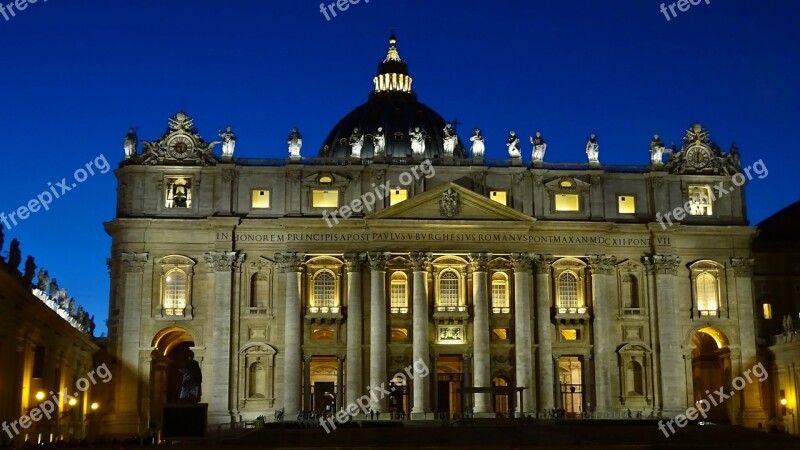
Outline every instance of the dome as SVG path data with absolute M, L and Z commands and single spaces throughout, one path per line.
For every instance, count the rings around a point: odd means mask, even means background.
M 379 65 L 377 74 L 373 80 L 375 87 L 367 102 L 357 107 L 342 119 L 338 123 L 328 135 L 318 156 L 322 158 L 348 159 L 351 155 L 350 137 L 356 134 L 363 134 L 364 138 L 361 158 L 372 159 L 375 153 L 372 137 L 381 129 L 385 137 L 385 150 L 387 159 L 412 157 L 411 138 L 409 132 L 418 127 L 425 137 L 425 158 L 439 159 L 444 157 L 444 129 L 449 123 L 432 109 L 417 100 L 417 96 L 411 89 L 412 80 L 408 73 L 408 64 L 400 58 L 396 48 L 396 39 L 392 36 L 389 42 L 390 46 L 386 58 Z M 452 155 L 456 158 L 466 158 L 468 154 L 459 138 Z

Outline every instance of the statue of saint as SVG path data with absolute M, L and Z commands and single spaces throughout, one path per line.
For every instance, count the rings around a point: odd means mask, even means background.
M 303 144 L 302 137 L 297 128 L 293 128 L 287 140 L 288 141 L 290 157 L 295 158 L 300 158 L 301 156 L 300 152 Z
M 134 129 L 135 128 L 130 128 L 124 139 L 124 146 L 125 160 L 130 159 L 136 155 L 138 142 L 138 138 Z
M 651 142 L 650 146 L 651 164 L 655 166 L 659 166 L 663 165 L 663 155 L 666 151 L 666 147 L 660 139 L 659 135 L 655 134 Z
M 378 127 L 378 128 L 374 135 L 372 139 L 374 147 L 374 156 L 385 156 L 385 147 L 386 143 L 385 139 L 385 135 L 382 127 Z
M 231 158 L 233 157 L 236 141 L 236 135 L 232 131 L 231 125 L 228 125 L 225 130 L 219 130 L 219 135 L 222 139 L 222 156 L 225 158 Z
M 447 157 L 452 157 L 454 153 L 455 148 L 458 142 L 458 138 L 455 131 L 450 123 L 447 123 L 443 131 L 443 145 L 444 155 Z
M 16 238 L 12 239 L 9 250 L 8 260 L 7 264 L 11 272 L 17 271 L 18 268 L 21 263 L 21 255 L 20 244 Z
M 473 130 L 473 133 L 470 139 L 472 143 L 471 149 L 473 157 L 479 159 L 483 158 L 485 151 L 485 143 L 484 138 L 480 129 L 477 128 Z
M 24 267 L 23 280 L 26 286 L 32 286 L 33 280 L 35 276 L 35 272 L 37 267 L 35 263 L 34 257 L 28 255 Z
M 599 144 L 597 138 L 595 134 L 591 134 L 586 146 L 586 153 L 590 164 L 599 164 Z
M 41 291 L 41 292 L 45 292 L 48 286 L 49 282 L 49 275 L 47 271 L 43 269 L 40 269 L 37 279 L 37 289 Z
M 417 125 L 413 130 L 409 130 L 409 134 L 411 138 L 411 144 L 412 152 L 413 156 L 423 157 L 425 153 L 425 139 L 424 132 Z
M 200 366 L 194 359 L 192 355 L 190 355 L 185 365 L 178 370 L 182 375 L 182 384 L 179 398 L 181 402 L 192 403 L 199 403 L 201 396 L 202 372 Z
M 509 156 L 513 159 L 517 158 L 521 158 L 520 143 L 520 138 L 516 135 L 515 131 L 510 131 L 506 144 L 508 149 Z
M 356 127 L 350 137 L 348 142 L 351 147 L 351 158 L 361 158 L 361 152 L 363 147 L 364 141 L 364 134 L 359 132 L 359 129 Z
M 544 158 L 546 150 L 547 145 L 541 135 L 541 132 L 537 131 L 534 137 L 530 137 L 530 141 L 533 146 L 532 156 L 533 162 L 542 162 Z
M 59 288 L 59 286 L 56 278 L 53 278 L 49 285 L 49 289 L 48 293 L 50 298 L 54 300 L 56 299 L 58 294 Z

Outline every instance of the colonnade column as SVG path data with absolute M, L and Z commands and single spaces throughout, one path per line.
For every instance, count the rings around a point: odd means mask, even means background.
M 757 357 L 753 289 L 754 259 L 745 259 L 731 258 L 731 265 L 734 271 L 741 358 L 742 370 L 748 370 L 758 363 Z M 767 418 L 762 406 L 760 391 L 760 383 L 755 382 L 746 384 L 744 392 L 742 419 L 745 426 L 751 428 L 756 428 L 760 425 L 766 423 Z
M 371 273 L 371 283 L 370 334 L 370 363 L 369 380 L 371 388 L 377 388 L 387 381 L 387 328 L 386 305 L 386 262 L 390 254 L 386 252 L 372 252 L 368 254 Z M 387 399 L 382 395 L 377 399 L 372 395 L 370 405 L 373 411 L 380 413 L 389 412 L 386 405 Z
M 616 258 L 608 255 L 593 255 L 588 258 L 591 270 L 592 292 L 593 324 L 592 328 L 593 334 L 596 407 L 596 411 L 605 412 L 613 409 L 612 395 L 616 381 L 621 375 L 616 368 L 613 355 L 614 351 L 614 346 L 612 341 L 610 324 L 617 302 L 617 298 L 613 293 L 613 281 L 611 277 L 615 269 Z M 616 371 L 618 376 L 613 376 Z
M 302 340 L 301 301 L 301 272 L 305 254 L 297 253 L 278 253 L 275 257 L 285 276 L 284 286 L 285 290 L 284 359 L 283 394 L 283 405 L 285 412 L 285 417 L 290 419 L 296 417 L 296 413 L 301 410 L 301 376 L 302 354 L 301 344 Z
M 337 384 L 335 402 L 335 412 L 341 411 L 344 405 L 343 400 L 344 369 L 344 365 L 345 355 L 337 355 Z
M 423 252 L 414 252 L 410 255 L 413 271 L 413 317 L 412 321 L 413 337 L 413 362 L 422 361 L 426 364 L 430 364 L 429 339 L 428 296 L 428 275 L 427 268 L 432 254 Z M 431 411 L 430 404 L 430 377 L 418 377 L 413 380 L 413 404 L 411 414 L 411 419 L 425 419 Z
M 535 274 L 535 294 L 537 333 L 537 356 L 539 387 L 539 398 L 538 409 L 551 409 L 555 407 L 555 397 L 560 390 L 557 374 L 554 370 L 554 362 L 551 356 L 552 352 L 553 327 L 551 320 L 551 290 L 550 286 L 551 274 L 551 266 L 554 260 L 552 255 L 534 255 L 532 257 Z M 551 382 L 556 379 L 555 385 Z
M 679 327 L 675 326 L 677 315 L 675 308 L 675 278 L 680 258 L 674 255 L 655 255 L 648 259 L 655 273 L 657 326 L 659 339 L 657 343 L 661 378 L 662 415 L 669 417 L 674 417 L 684 412 L 686 408 L 686 389 L 684 368 L 681 351 L 681 338 L 679 334 Z
M 308 412 L 312 412 L 312 402 L 311 369 L 312 355 L 302 355 L 303 365 L 303 411 Z
M 511 259 L 514 270 L 515 298 L 514 305 L 515 370 L 515 388 L 525 387 L 521 394 L 521 403 L 516 400 L 516 416 L 523 416 L 527 412 L 533 412 L 536 408 L 534 401 L 535 396 L 534 389 L 532 365 L 531 319 L 530 294 L 529 288 L 531 268 L 531 259 L 527 253 L 511 253 Z
M 491 256 L 487 253 L 472 253 L 470 259 L 473 269 L 473 308 L 474 314 L 473 335 L 474 387 L 483 388 L 491 387 L 490 354 L 489 298 L 488 293 L 488 266 Z M 484 417 L 489 418 L 494 416 L 489 393 L 475 393 L 473 410 L 474 416 L 479 418 Z
M 362 281 L 361 273 L 364 260 L 363 255 L 356 253 L 348 253 L 344 255 L 346 265 L 347 275 L 347 315 L 346 328 L 347 338 L 346 345 L 347 357 L 346 380 L 346 401 L 347 405 L 354 404 L 358 398 L 364 395 L 362 355 L 363 335 Z

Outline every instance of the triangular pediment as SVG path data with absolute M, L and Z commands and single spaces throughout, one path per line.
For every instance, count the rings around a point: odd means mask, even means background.
M 404 219 L 429 220 L 511 221 L 518 222 L 536 222 L 533 218 L 454 183 L 445 183 L 400 203 L 367 216 L 366 220 Z

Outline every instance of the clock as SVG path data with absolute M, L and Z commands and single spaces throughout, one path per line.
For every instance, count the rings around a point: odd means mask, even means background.
M 710 163 L 711 157 L 709 150 L 707 148 L 700 146 L 693 146 L 686 151 L 686 164 L 696 169 L 703 169 Z
M 167 150 L 170 156 L 176 159 L 180 160 L 184 159 L 190 155 L 190 151 L 193 146 L 192 140 L 185 136 L 176 136 L 170 140 L 167 146 Z

